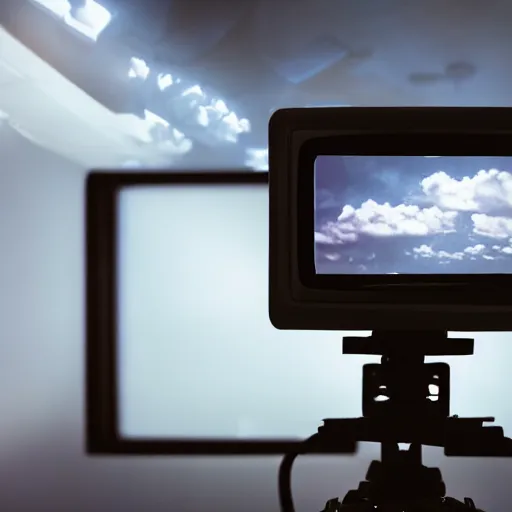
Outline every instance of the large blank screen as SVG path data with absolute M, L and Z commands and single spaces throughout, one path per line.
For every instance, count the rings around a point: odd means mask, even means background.
M 329 416 L 358 415 L 360 411 L 360 366 L 341 358 L 341 333 L 278 332 L 270 323 L 268 316 L 268 187 L 263 185 L 179 186 L 131 188 L 119 194 L 119 350 L 120 428 L 125 437 L 302 437 L 314 432 L 322 418 Z

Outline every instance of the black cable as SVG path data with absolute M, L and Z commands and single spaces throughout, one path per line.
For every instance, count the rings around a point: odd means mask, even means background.
M 302 448 L 295 452 L 285 454 L 280 464 L 278 476 L 278 493 L 281 512 L 295 512 L 292 490 L 291 480 L 293 464 L 298 456 L 303 454 L 307 454 L 311 443 L 318 438 L 318 434 L 315 434 L 302 443 Z

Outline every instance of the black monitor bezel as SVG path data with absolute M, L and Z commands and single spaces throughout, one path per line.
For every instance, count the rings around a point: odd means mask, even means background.
M 116 172 L 108 171 L 93 171 L 87 176 L 86 187 L 85 243 L 86 247 L 86 363 L 85 374 L 86 386 L 85 409 L 86 426 L 85 433 L 86 453 L 96 455 L 265 455 L 281 454 L 300 449 L 303 440 L 264 439 L 260 440 L 212 439 L 141 439 L 133 440 L 124 438 L 119 434 L 117 368 L 117 346 L 116 327 L 117 305 L 116 295 L 117 287 L 116 269 L 117 253 L 117 197 L 120 190 L 130 186 L 221 185 L 268 185 L 268 173 L 243 171 L 229 172 L 130 172 L 124 171 Z M 356 446 L 352 443 L 347 443 L 346 453 L 353 453 Z
M 390 133 L 353 133 L 342 135 L 312 138 L 303 143 L 299 150 L 298 165 L 297 204 L 302 206 L 298 209 L 296 218 L 298 273 L 302 286 L 311 290 L 341 291 L 353 294 L 354 299 L 359 294 L 364 301 L 392 303 L 399 304 L 404 303 L 404 295 L 407 301 L 419 304 L 500 305 L 511 305 L 512 299 L 505 294 L 496 294 L 496 290 L 512 285 L 512 275 L 497 274 L 419 275 L 321 275 L 316 273 L 314 255 L 314 165 L 317 157 L 323 155 L 344 155 L 407 156 L 430 155 L 453 156 L 512 156 L 510 147 L 511 135 L 504 133 L 483 134 L 473 133 L 413 132 L 409 131 Z M 389 285 L 404 286 L 399 290 L 389 289 Z

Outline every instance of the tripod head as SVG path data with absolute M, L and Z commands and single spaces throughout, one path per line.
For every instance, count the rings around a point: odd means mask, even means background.
M 328 501 L 322 512 L 364 512 L 369 511 L 402 512 L 461 511 L 478 510 L 469 497 L 462 502 L 446 496 L 446 489 L 439 469 L 425 467 L 422 463 L 422 445 L 442 447 L 447 456 L 495 457 L 512 456 L 512 440 L 505 438 L 502 427 L 484 425 L 495 421 L 493 417 L 460 418 L 450 415 L 450 366 L 445 363 L 425 363 L 426 356 L 454 356 L 473 355 L 474 339 L 448 338 L 446 332 L 388 332 L 374 332 L 368 337 L 343 337 L 343 354 L 381 355 L 381 363 L 363 365 L 362 417 L 346 419 L 325 419 L 313 441 L 326 447 L 339 445 L 340 439 L 381 443 L 381 461 L 372 461 L 365 481 L 361 482 L 358 489 L 349 491 L 341 502 L 336 498 Z M 285 497 L 281 502 L 283 511 L 292 512 L 293 502 Z M 411 445 L 405 450 L 398 448 L 403 442 Z M 291 469 L 284 459 L 281 470 Z M 280 473 L 280 484 L 287 479 Z

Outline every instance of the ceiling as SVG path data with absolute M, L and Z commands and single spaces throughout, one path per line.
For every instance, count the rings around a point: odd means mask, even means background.
M 142 159 L 148 164 L 157 166 L 169 161 L 169 156 L 158 152 L 148 140 L 148 125 L 134 116 L 116 115 L 75 86 L 7 33 L 0 28 L 0 119 L 35 144 L 57 153 L 88 168 L 120 166 L 131 160 Z
M 393 0 L 347 2 L 339 0 L 300 0 L 237 2 L 233 0 L 169 0 L 98 1 L 113 13 L 114 19 L 96 43 L 86 40 L 33 0 L 5 0 L 0 12 L 6 31 L 1 33 L 0 57 L 7 66 L 0 67 L 0 108 L 26 124 L 27 133 L 58 151 L 72 153 L 81 163 L 113 166 L 130 160 L 146 165 L 170 164 L 185 167 L 265 167 L 264 151 L 268 118 L 274 109 L 285 106 L 344 105 L 512 105 L 512 30 L 512 3 L 506 0 L 432 0 L 428 3 Z M 182 89 L 199 83 L 211 98 L 220 98 L 239 118 L 249 120 L 252 129 L 226 141 L 211 127 L 188 121 L 197 117 L 199 100 L 177 103 L 163 92 L 136 90 L 128 77 L 131 56 L 144 59 L 151 70 L 182 77 Z M 159 115 L 180 133 L 181 139 L 165 144 L 141 133 L 144 108 Z M 13 81 L 12 69 L 26 77 L 22 86 Z M 49 96 L 68 112 L 57 115 Z M 81 128 L 72 128 L 70 117 L 75 117 Z

